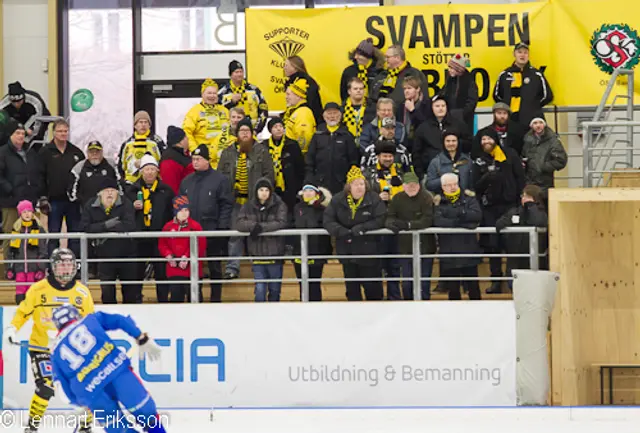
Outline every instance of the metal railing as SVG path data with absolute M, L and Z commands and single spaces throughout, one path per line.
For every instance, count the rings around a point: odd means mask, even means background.
M 325 229 L 288 229 L 260 234 L 260 236 L 300 236 L 300 255 L 260 257 L 251 256 L 241 257 L 198 257 L 198 238 L 213 238 L 248 237 L 250 234 L 234 231 L 165 232 L 97 233 L 53 233 L 31 234 L 0 234 L 0 241 L 8 239 L 78 239 L 80 244 L 80 279 L 85 284 L 89 284 L 88 264 L 98 262 L 167 262 L 167 258 L 137 258 L 89 259 L 89 241 L 93 239 L 140 239 L 181 238 L 188 237 L 190 241 L 190 255 L 189 259 L 190 274 L 189 283 L 192 303 L 199 302 L 200 283 L 245 283 L 266 282 L 274 280 L 223 280 L 199 279 L 200 262 L 216 261 L 269 259 L 274 260 L 288 260 L 301 259 L 301 278 L 277 280 L 283 282 L 298 282 L 301 286 L 301 302 L 309 301 L 309 282 L 324 282 L 371 281 L 369 279 L 328 278 L 309 279 L 309 260 L 351 258 L 403 258 L 412 260 L 413 278 L 412 276 L 414 300 L 421 300 L 421 281 L 446 280 L 458 281 L 464 279 L 456 277 L 421 278 L 422 258 L 505 257 L 528 257 L 531 270 L 539 270 L 539 259 L 541 255 L 538 236 L 547 230 L 533 227 L 507 227 L 499 234 L 528 234 L 529 242 L 529 254 L 421 254 L 421 235 L 428 234 L 438 235 L 465 234 L 496 234 L 495 227 L 480 227 L 473 230 L 459 228 L 432 228 L 421 230 L 402 232 L 400 234 L 412 236 L 412 255 L 391 254 L 314 256 L 309 254 L 309 236 L 329 236 Z M 390 230 L 382 229 L 365 233 L 366 236 L 375 235 L 395 235 Z M 468 280 L 509 280 L 512 278 L 488 278 L 463 278 Z M 123 284 L 143 284 L 147 281 L 118 281 Z M 3 260 L 3 263 L 25 263 L 25 260 Z M 100 281 L 99 284 L 115 284 L 117 281 Z M 386 281 L 401 281 L 401 278 L 385 278 Z M 170 284 L 170 281 L 155 281 L 156 284 Z M 40 260 L 29 260 L 26 262 L 43 262 Z

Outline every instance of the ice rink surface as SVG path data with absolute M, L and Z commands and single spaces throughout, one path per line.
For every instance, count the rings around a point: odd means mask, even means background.
M 619 433 L 636 433 L 640 431 L 640 408 L 633 407 L 609 408 L 604 407 L 582 408 L 471 408 L 341 409 L 231 409 L 160 411 L 162 418 L 168 420 L 167 432 L 178 433 L 381 433 L 403 433 L 418 432 L 441 433 L 515 433 L 565 433 L 569 432 L 592 433 L 612 432 Z M 12 427 L 8 426 L 11 416 L 26 416 L 25 412 L 3 412 L 0 431 L 4 433 L 22 433 L 22 428 L 14 423 Z M 74 429 L 67 424 L 40 428 L 40 433 L 72 433 Z M 103 431 L 96 427 L 95 432 Z

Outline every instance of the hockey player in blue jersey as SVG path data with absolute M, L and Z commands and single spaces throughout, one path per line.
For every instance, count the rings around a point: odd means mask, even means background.
M 109 314 L 101 312 L 90 314 L 83 318 L 73 305 L 65 305 L 53 311 L 52 320 L 59 331 L 58 337 L 53 347 L 51 357 L 54 379 L 60 382 L 65 393 L 72 404 L 89 408 L 93 413 L 96 420 L 100 422 L 107 433 L 124 433 L 135 432 L 130 422 L 124 420 L 127 413 L 133 415 L 137 424 L 149 433 L 166 433 L 160 421 L 154 401 L 132 369 L 127 354 L 117 348 L 112 339 L 107 335 L 107 331 L 122 330 L 138 341 L 141 356 L 147 355 L 152 362 L 160 358 L 160 348 L 141 331 L 130 317 L 117 314 Z M 120 405 L 127 411 L 123 412 Z

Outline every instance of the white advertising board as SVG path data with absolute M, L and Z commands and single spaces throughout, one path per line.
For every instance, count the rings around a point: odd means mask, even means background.
M 478 302 L 314 303 L 247 304 L 151 305 L 97 307 L 102 311 L 131 315 L 143 331 L 147 332 L 163 347 L 163 359 L 157 363 L 139 362 L 137 356 L 131 361 L 160 408 L 287 407 L 371 407 L 438 406 L 516 406 L 516 367 L 515 314 L 513 302 Z M 26 350 L 3 342 L 5 406 L 28 408 L 34 389 Z M 3 330 L 10 323 L 15 307 L 3 308 Z M 18 333 L 21 340 L 28 340 L 30 328 L 30 322 Z M 124 334 L 116 331 L 112 336 L 126 345 Z M 50 407 L 64 407 L 63 400 L 56 397 Z

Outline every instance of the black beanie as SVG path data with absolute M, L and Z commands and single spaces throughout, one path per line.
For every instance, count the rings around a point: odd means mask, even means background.
M 235 60 L 234 60 L 229 63 L 229 75 L 230 75 L 235 71 L 239 69 L 243 69 L 244 70 L 243 66 L 239 61 Z
M 174 146 L 181 142 L 186 136 L 185 131 L 181 128 L 171 125 L 167 129 L 167 146 L 169 147 Z
M 15 81 L 17 82 L 10 83 L 8 86 L 9 99 L 13 102 L 19 101 L 25 98 L 25 94 L 26 92 L 25 90 L 19 81 Z
M 15 131 L 20 129 L 25 130 L 25 126 L 14 119 L 10 119 L 7 125 L 6 130 L 7 135 L 10 137 Z
M 101 182 L 100 185 L 100 191 L 104 190 L 108 188 L 118 189 L 117 181 L 113 177 L 107 176 L 105 176 Z
M 253 126 L 250 118 L 249 117 L 245 117 L 240 121 L 238 123 L 236 131 L 239 132 L 240 128 L 244 126 L 250 127 L 248 128 L 253 131 Z
M 485 128 L 482 133 L 480 139 L 482 139 L 482 137 L 487 136 L 491 138 L 497 144 L 495 145 L 500 145 L 501 141 L 499 136 L 496 130 L 492 128 Z
M 257 193 L 260 188 L 264 187 L 268 188 L 273 194 L 274 190 L 272 183 L 266 178 L 261 178 L 256 182 L 255 187 L 255 194 L 257 199 Z
M 271 133 L 272 129 L 275 125 L 280 124 L 284 126 L 284 122 L 282 118 L 280 117 L 273 117 L 268 121 L 267 126 L 269 133 Z
M 376 155 L 378 155 L 382 153 L 387 153 L 395 155 L 397 150 L 394 140 L 381 139 L 377 143 L 375 147 Z
M 208 146 L 205 144 L 201 144 L 192 152 L 192 156 L 199 156 L 207 160 L 211 159 L 210 158 Z
M 442 138 L 443 144 L 445 138 L 452 135 L 459 139 L 460 139 L 460 135 L 457 131 L 453 129 L 448 129 L 450 130 L 444 130 L 442 133 Z

